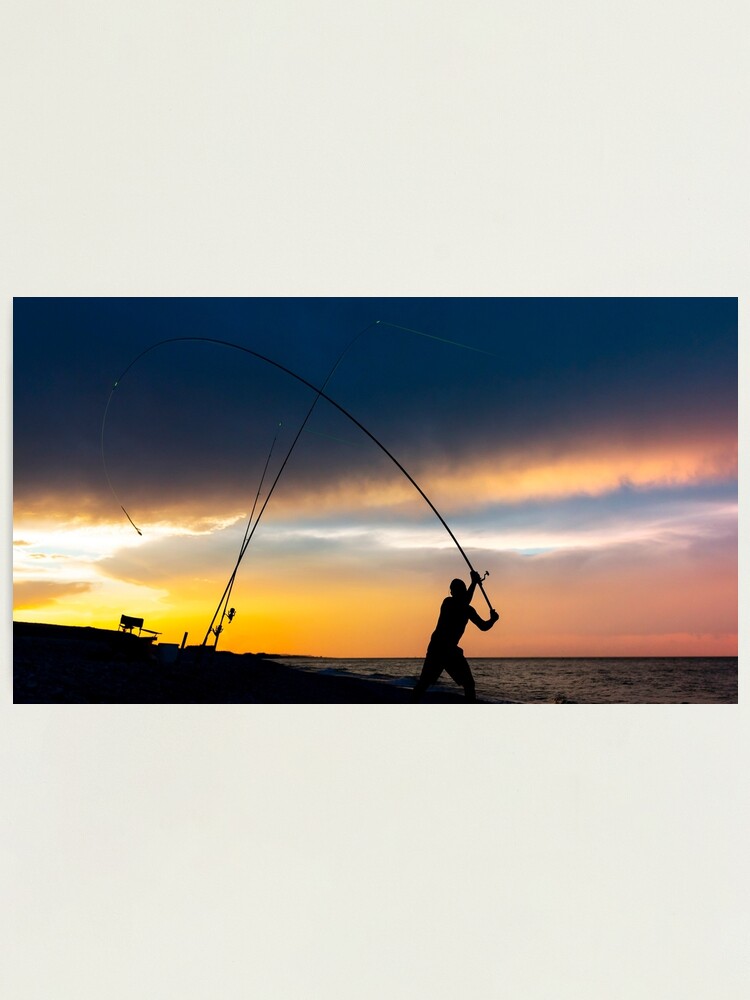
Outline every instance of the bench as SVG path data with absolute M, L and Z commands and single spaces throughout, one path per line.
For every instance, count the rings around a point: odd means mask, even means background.
M 119 629 L 130 634 L 133 634 L 133 629 L 137 628 L 139 637 L 143 631 L 155 637 L 161 633 L 156 631 L 144 628 L 143 625 L 144 619 L 129 616 L 122 614 L 120 620 Z

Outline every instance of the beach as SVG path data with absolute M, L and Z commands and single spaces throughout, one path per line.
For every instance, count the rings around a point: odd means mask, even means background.
M 165 662 L 158 645 L 125 633 L 93 628 L 14 622 L 14 703 L 55 703 L 162 704 L 171 703 L 344 704 L 409 703 L 410 691 L 378 680 L 318 674 L 289 666 L 281 660 L 251 653 L 241 654 L 213 650 L 198 656 L 195 647 L 176 652 L 175 662 Z M 429 691 L 424 702 L 463 702 L 463 692 Z

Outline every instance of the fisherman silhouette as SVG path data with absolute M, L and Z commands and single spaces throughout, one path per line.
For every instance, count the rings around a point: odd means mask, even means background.
M 477 572 L 472 569 L 470 585 L 468 589 L 462 579 L 454 579 L 450 584 L 451 595 L 442 601 L 438 622 L 429 643 L 421 674 L 412 692 L 412 701 L 418 701 L 430 685 L 436 682 L 444 669 L 457 684 L 464 688 L 467 701 L 476 701 L 475 682 L 468 662 L 458 644 L 469 620 L 482 631 L 490 630 L 499 618 L 498 613 L 492 608 L 489 620 L 483 620 L 471 605 L 475 589 L 481 578 Z

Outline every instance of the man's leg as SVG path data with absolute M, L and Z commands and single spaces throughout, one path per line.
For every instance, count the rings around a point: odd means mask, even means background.
M 445 666 L 446 671 L 456 683 L 463 687 L 465 693 L 466 701 L 471 702 L 476 702 L 476 688 L 474 679 L 468 662 L 463 655 L 462 650 L 457 650 L 458 655 L 454 655 Z
M 412 692 L 412 701 L 419 701 L 429 687 L 436 682 L 442 672 L 443 668 L 440 658 L 428 650 L 422 669 L 420 676 Z

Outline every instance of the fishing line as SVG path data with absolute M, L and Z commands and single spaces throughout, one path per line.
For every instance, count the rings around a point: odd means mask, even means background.
M 497 354 L 466 344 L 433 335 L 427 333 L 403 326 L 384 321 L 379 321 L 381 325 L 411 333 L 443 343 L 474 352 L 497 358 Z
M 117 388 L 128 371 L 144 356 L 159 347 L 172 343 L 209 343 L 238 350 L 266 363 L 288 375 L 317 393 L 317 399 L 323 398 L 362 431 L 397 467 L 417 491 L 441 523 L 458 550 L 471 572 L 475 572 L 473 565 L 457 538 L 443 517 L 424 491 L 396 457 L 357 418 L 313 383 L 284 365 L 250 348 L 218 338 L 200 337 L 176 337 L 160 341 L 143 350 L 134 358 L 115 382 L 112 391 Z M 481 582 L 478 585 L 489 608 L 494 610 Z M 104 438 L 104 420 L 102 430 L 102 450 Z M 312 411 L 312 406 L 305 419 L 309 418 Z M 300 427 L 295 443 L 302 431 Z
M 103 416 L 100 435 L 101 441 L 101 453 L 104 473 L 110 489 L 118 505 L 138 534 L 142 537 L 142 533 L 120 501 L 115 491 L 110 478 L 105 458 L 104 437 L 104 433 L 107 414 L 114 392 L 118 385 L 119 380 L 116 380 L 113 386 L 108 397 Z

